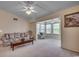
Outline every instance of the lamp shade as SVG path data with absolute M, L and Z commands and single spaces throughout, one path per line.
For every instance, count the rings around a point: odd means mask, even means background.
M 0 38 L 3 34 L 2 30 L 1 29 L 0 32 Z

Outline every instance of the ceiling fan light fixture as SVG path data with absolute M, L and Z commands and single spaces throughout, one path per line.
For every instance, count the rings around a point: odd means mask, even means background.
M 26 14 L 30 15 L 32 12 L 33 11 L 30 10 L 26 11 Z
M 37 12 L 33 9 L 35 9 L 33 5 L 32 7 L 33 3 L 32 1 L 27 1 L 26 3 L 25 1 L 23 2 L 27 4 L 25 5 L 27 6 L 22 6 L 24 7 L 24 11 L 25 11 L 27 15 L 29 15 L 33 13 L 35 13 Z

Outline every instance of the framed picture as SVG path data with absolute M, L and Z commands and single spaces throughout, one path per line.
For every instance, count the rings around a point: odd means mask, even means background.
M 64 16 L 64 27 L 79 27 L 79 12 L 74 12 L 76 13 L 69 14 Z

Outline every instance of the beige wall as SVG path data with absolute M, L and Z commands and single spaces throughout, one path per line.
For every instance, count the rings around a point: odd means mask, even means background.
M 29 28 L 33 33 L 35 38 L 36 36 L 36 23 L 34 22 L 30 23 L 29 24 Z
M 52 14 L 48 16 L 42 17 L 39 19 L 39 21 L 44 20 L 52 19 L 56 17 L 60 17 L 61 19 L 61 26 L 62 24 L 61 29 L 61 47 L 67 49 L 74 51 L 75 51 L 79 52 L 79 27 L 75 27 L 67 28 L 64 27 L 64 15 L 76 12 L 79 12 L 79 6 L 75 6 L 70 8 L 69 8 L 56 13 Z
M 6 33 L 19 32 L 25 32 L 29 30 L 29 26 L 28 25 L 29 23 L 27 21 L 20 18 L 15 15 L 11 14 L 8 12 L 1 10 L 0 11 L 0 30 L 1 30 Z M 13 18 L 18 18 L 18 21 L 14 21 Z
M 64 11 L 63 10 L 62 16 L 62 47 L 70 50 L 79 52 L 79 27 L 76 27 L 64 28 L 64 16 L 63 15 L 70 14 L 70 13 L 79 12 L 79 6 L 77 6 L 72 8 L 71 8 Z

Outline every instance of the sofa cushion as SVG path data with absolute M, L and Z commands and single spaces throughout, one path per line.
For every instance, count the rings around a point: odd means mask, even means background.
M 25 37 L 24 33 L 20 33 L 20 35 L 22 38 Z
M 20 38 L 20 33 L 14 33 L 14 37 L 16 38 Z
M 14 39 L 15 38 L 13 33 L 12 33 L 8 36 L 10 36 L 10 39 Z
M 27 37 L 27 33 L 24 33 L 24 37 Z
M 9 32 L 8 34 L 4 34 L 4 36 L 7 40 L 10 39 Z

